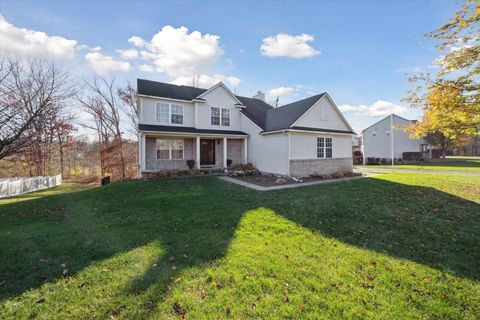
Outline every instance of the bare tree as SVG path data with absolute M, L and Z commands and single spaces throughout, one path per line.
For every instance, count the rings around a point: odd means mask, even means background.
M 119 97 L 123 103 L 121 106 L 123 111 L 130 121 L 131 129 L 130 127 L 130 132 L 134 134 L 138 134 L 138 117 L 137 102 L 137 98 L 136 89 L 128 82 L 126 88 L 118 88 L 117 93 Z
M 69 79 L 68 74 L 60 70 L 53 62 L 44 59 L 24 60 L 18 57 L 4 56 L 0 64 L 0 159 L 16 154 L 38 141 L 41 132 L 47 128 L 47 119 L 63 107 L 65 102 L 75 94 L 74 85 Z
M 78 99 L 84 111 L 93 117 L 94 125 L 83 123 L 82 125 L 96 131 L 101 145 L 101 165 L 102 175 L 105 175 L 108 168 L 107 161 L 107 155 L 113 151 L 118 150 L 117 154 L 119 159 L 121 180 L 125 179 L 125 160 L 123 152 L 123 141 L 121 127 L 120 104 L 118 97 L 115 93 L 114 79 L 108 80 L 102 77 L 95 77 L 90 81 L 85 81 L 86 91 L 83 96 L 79 96 Z

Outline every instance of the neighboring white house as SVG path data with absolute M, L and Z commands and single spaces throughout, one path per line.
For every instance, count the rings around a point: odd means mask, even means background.
M 352 153 L 351 138 L 354 132 L 327 93 L 316 95 L 275 109 L 264 101 L 265 97 L 260 91 L 255 97 L 250 98 L 234 95 L 222 82 L 208 89 L 203 89 L 138 79 L 137 85 L 139 125 L 139 154 L 140 170 L 142 174 L 165 170 L 188 170 L 187 160 L 195 160 L 195 168 L 227 168 L 227 158 L 234 163 L 250 163 L 263 172 L 294 176 L 308 176 L 314 174 L 329 174 L 337 172 L 348 172 L 352 170 Z
M 392 142 L 393 144 L 393 158 L 397 159 L 401 159 L 404 152 L 423 152 L 423 156 L 426 158 L 430 157 L 430 151 L 426 142 L 422 139 L 414 139 L 409 136 L 409 132 L 406 132 L 403 128 L 414 122 L 394 114 L 392 114 L 377 122 L 362 131 L 363 150 L 364 163 L 367 163 L 367 158 L 381 158 L 392 159 Z M 393 130 L 393 136 L 391 135 Z

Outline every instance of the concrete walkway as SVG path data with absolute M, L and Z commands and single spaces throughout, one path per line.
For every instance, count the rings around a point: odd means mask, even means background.
M 365 173 L 380 173 L 399 172 L 430 173 L 451 174 L 474 175 L 480 175 L 480 172 L 476 171 L 462 171 L 446 170 L 424 169 L 418 169 L 396 168 L 367 168 L 364 167 L 360 168 L 354 168 L 354 172 Z
M 259 191 L 269 191 L 282 189 L 293 188 L 308 186 L 314 185 L 331 183 L 344 181 L 357 179 L 375 176 L 375 174 L 366 174 L 368 175 L 353 177 L 349 177 L 327 180 L 323 180 L 307 182 L 298 183 L 272 186 L 268 187 L 262 186 L 234 178 L 226 176 L 218 176 L 219 179 L 239 185 L 253 189 Z

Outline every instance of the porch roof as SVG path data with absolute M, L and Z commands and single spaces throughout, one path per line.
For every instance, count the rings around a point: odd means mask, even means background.
M 139 131 L 149 131 L 161 133 L 169 133 L 192 134 L 197 134 L 220 135 L 225 135 L 246 136 L 250 136 L 246 133 L 241 131 L 226 130 L 204 129 L 198 129 L 193 127 L 173 126 L 156 125 L 144 124 L 138 124 Z

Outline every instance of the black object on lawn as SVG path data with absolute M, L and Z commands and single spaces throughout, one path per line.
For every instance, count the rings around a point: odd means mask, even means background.
M 110 184 L 110 176 L 108 176 L 101 179 L 101 186 L 104 186 Z

